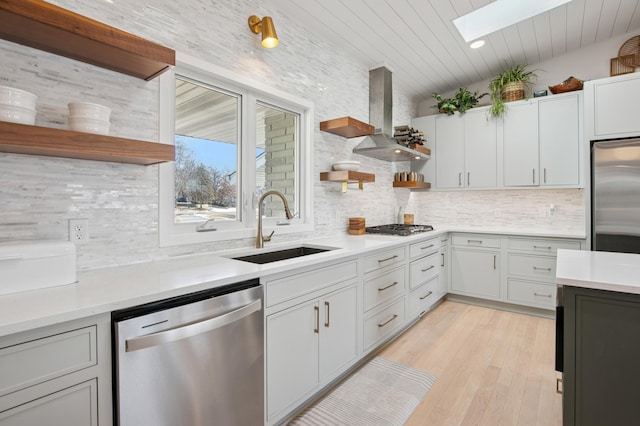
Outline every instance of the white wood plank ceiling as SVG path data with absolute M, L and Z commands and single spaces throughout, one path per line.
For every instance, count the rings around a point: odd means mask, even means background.
M 491 0 L 270 0 L 270 6 L 307 27 L 310 33 L 334 43 L 358 59 L 369 68 L 385 63 L 393 72 L 393 85 L 414 94 L 415 99 L 426 99 L 433 92 L 442 93 L 493 77 L 508 63 L 535 64 L 634 30 L 640 30 L 640 0 L 574 0 L 564 5 L 484 37 L 486 45 L 479 49 L 470 49 L 451 21 L 487 4 Z M 537 1 L 533 0 L 511 0 L 516 1 Z

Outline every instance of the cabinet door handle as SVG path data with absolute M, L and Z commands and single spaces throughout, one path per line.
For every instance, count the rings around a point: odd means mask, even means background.
M 392 256 L 388 258 L 378 260 L 378 263 L 380 263 L 384 262 L 398 258 L 398 255 L 393 255 L 395 256 Z
M 467 242 L 468 244 L 472 243 L 476 243 L 481 244 L 484 242 L 482 240 L 478 240 L 468 239 Z
M 556 378 L 556 392 L 559 394 L 563 394 L 563 379 L 561 378 Z
M 545 297 L 551 298 L 553 296 L 550 294 L 543 294 L 534 292 L 534 296 Z
M 462 174 L 463 173 L 459 172 L 459 186 L 462 186 Z
M 496 257 L 498 256 L 494 255 L 493 258 L 493 269 L 496 270 Z
M 318 306 L 314 306 L 315 318 L 315 322 L 314 333 L 319 334 L 319 308 Z
M 393 314 L 393 316 L 387 320 L 382 322 L 378 324 L 378 327 L 383 327 L 390 323 L 391 321 L 395 320 L 398 316 L 397 314 Z
M 436 266 L 432 265 L 431 266 L 425 269 L 421 269 L 421 273 L 422 271 L 423 273 L 428 271 L 434 268 Z
M 543 180 L 546 185 L 547 181 L 547 171 L 545 167 L 543 170 L 543 176 L 544 174 Z
M 533 269 L 534 270 L 548 271 L 549 272 L 553 269 L 549 267 L 550 268 L 543 268 L 534 266 Z
M 467 185 L 469 188 L 470 184 L 470 172 L 468 172 L 467 175 Z
M 443 253 L 441 253 L 442 260 L 441 263 L 441 267 L 444 267 L 445 265 L 445 254 Z
M 381 292 L 394 286 L 398 284 L 398 283 L 399 282 L 395 281 L 389 285 L 386 286 L 381 288 L 378 288 L 378 291 Z
M 327 301 L 324 302 L 325 308 L 326 320 L 324 324 L 324 326 L 328 328 L 330 325 L 330 303 Z
M 430 245 L 423 247 L 419 248 L 422 250 L 424 250 L 434 247 L 434 244 L 430 244 Z
M 537 249 L 541 249 L 550 250 L 553 248 L 550 246 L 541 246 L 533 245 L 534 250 Z
M 423 300 L 430 296 L 432 293 L 430 290 L 426 295 L 419 298 L 421 300 Z
M 535 184 L 535 169 L 532 169 L 532 183 Z

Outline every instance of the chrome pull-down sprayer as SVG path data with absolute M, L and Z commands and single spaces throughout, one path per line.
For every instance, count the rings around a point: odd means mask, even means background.
M 292 220 L 293 216 L 288 206 L 288 203 L 285 197 L 281 192 L 274 190 L 269 190 L 262 195 L 259 199 L 258 204 L 258 226 L 256 240 L 256 248 L 264 248 L 264 242 L 269 242 L 271 238 L 275 231 L 273 231 L 269 236 L 263 237 L 262 226 L 263 203 L 266 197 L 272 195 L 276 195 L 281 198 L 284 206 L 286 216 L 288 220 Z

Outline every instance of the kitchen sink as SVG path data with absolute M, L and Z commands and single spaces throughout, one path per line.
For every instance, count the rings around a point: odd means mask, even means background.
M 284 260 L 310 255 L 333 250 L 333 248 L 323 248 L 302 246 L 292 248 L 256 254 L 237 257 L 233 257 L 233 259 L 258 264 L 264 264 Z

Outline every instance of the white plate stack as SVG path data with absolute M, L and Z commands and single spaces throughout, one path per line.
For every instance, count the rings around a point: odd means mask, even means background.
M 37 96 L 29 92 L 20 89 L 4 86 L 0 86 L 0 120 L 14 123 L 35 125 L 36 107 Z
M 98 104 L 83 102 L 73 102 L 68 104 L 70 115 L 69 119 L 71 130 L 82 132 L 107 135 L 109 131 L 110 108 Z

